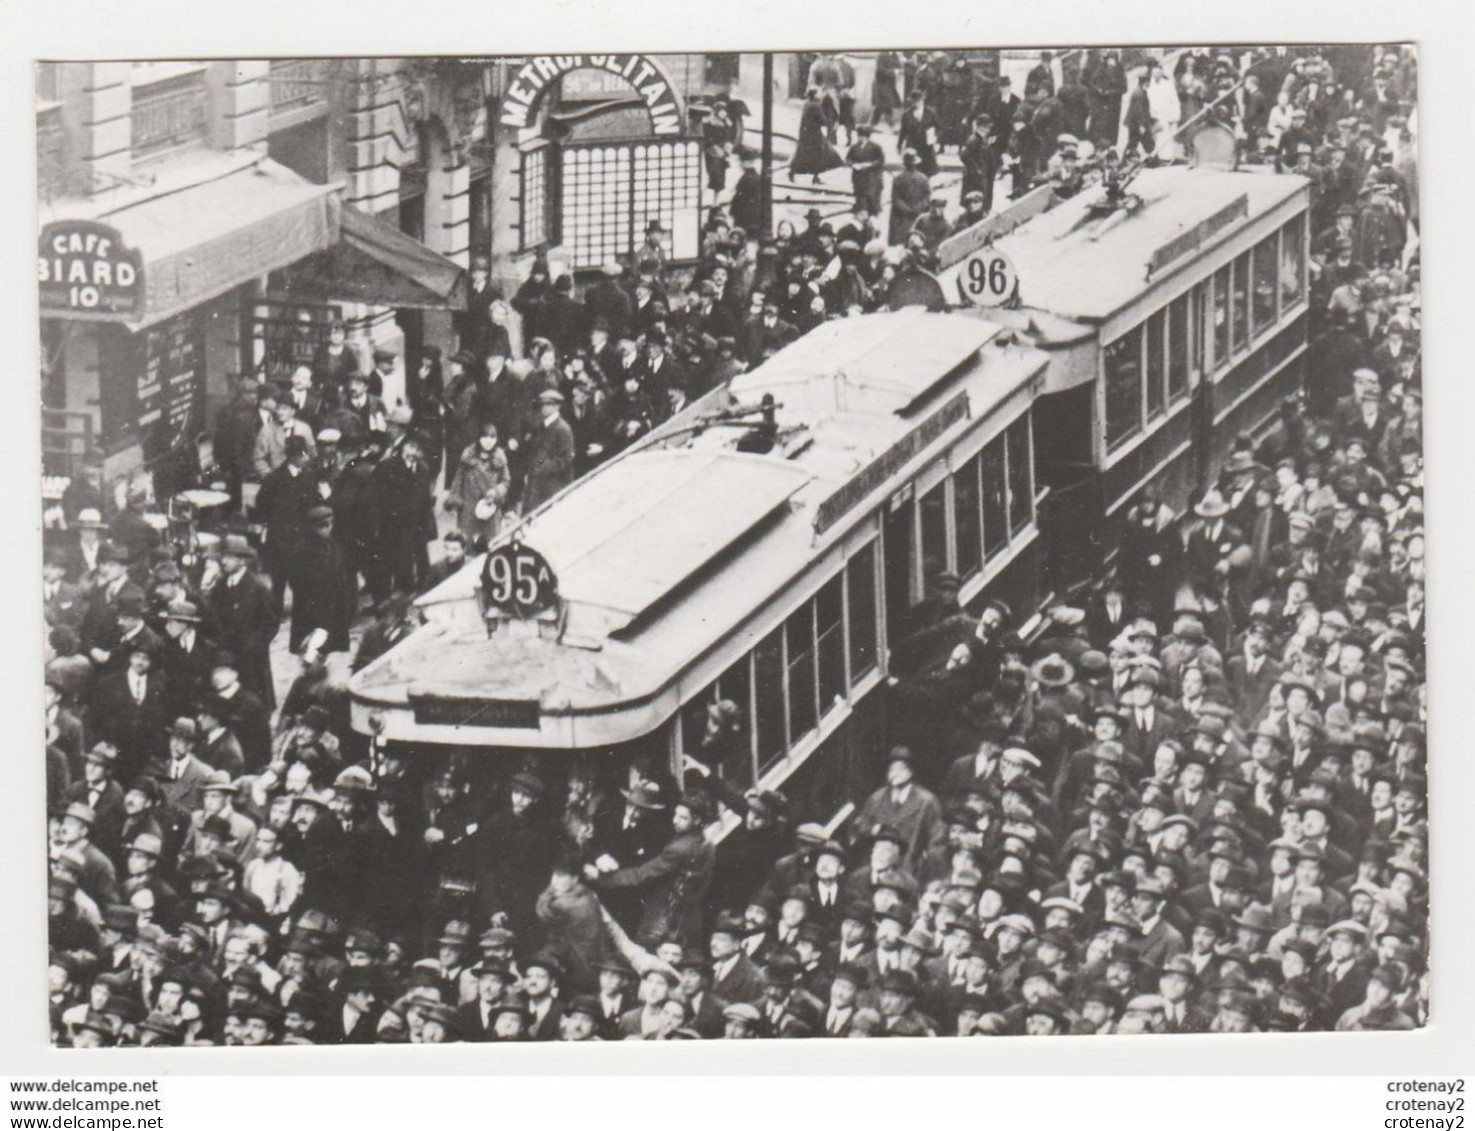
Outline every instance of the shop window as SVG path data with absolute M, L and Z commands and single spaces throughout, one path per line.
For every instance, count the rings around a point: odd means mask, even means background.
M 1189 349 L 1189 313 L 1190 295 L 1182 295 L 1168 307 L 1167 342 L 1167 397 L 1170 402 L 1175 402 L 1185 396 L 1188 387 Z
M 1105 438 L 1108 451 L 1140 430 L 1142 423 L 1142 328 L 1137 326 L 1105 348 Z
M 876 552 L 873 543 L 863 548 L 848 561 L 846 570 L 849 669 L 852 688 L 866 674 L 875 668 L 877 661 Z
M 981 505 L 979 484 L 980 456 L 976 454 L 956 472 L 953 479 L 954 521 L 956 536 L 956 567 L 960 577 L 966 578 L 979 570 L 983 563 Z
M 1237 354 L 1245 350 L 1248 344 L 1250 273 L 1250 253 L 1246 252 L 1232 263 L 1231 290 L 1231 348 Z
M 1146 386 L 1147 412 L 1149 419 L 1162 414 L 1165 410 L 1166 325 L 1167 310 L 1160 310 L 1150 317 L 1147 324 L 1146 357 Z
M 946 481 L 942 480 L 922 497 L 920 505 L 922 560 L 924 581 L 929 588 L 937 575 L 949 569 L 947 550 L 947 524 L 945 491 Z
M 1009 495 L 1010 533 L 1017 534 L 1030 523 L 1033 516 L 1032 463 L 1030 450 L 1030 417 L 1026 414 L 1010 424 L 1005 433 Z
M 614 259 L 630 247 L 631 149 L 623 146 L 591 146 L 565 148 L 562 160 L 563 185 L 561 223 L 562 243 L 567 248 L 576 267 L 596 266 Z
M 1260 242 L 1253 250 L 1253 295 L 1251 308 L 1252 332 L 1256 337 L 1273 326 L 1277 316 L 1277 235 L 1273 234 Z
M 813 602 L 807 602 L 787 619 L 784 629 L 786 648 L 787 680 L 789 713 L 788 720 L 788 736 L 791 746 L 817 725 L 817 703 L 816 664 Z
M 699 143 L 695 141 L 669 141 L 635 145 L 632 152 L 634 172 L 632 226 L 634 244 L 640 244 L 651 219 L 660 219 L 669 234 L 667 251 L 674 260 L 689 260 L 697 257 L 703 171 Z
M 545 144 L 522 152 L 521 159 L 519 192 L 521 217 L 520 240 L 522 251 L 544 246 L 552 241 L 550 226 L 550 211 L 548 205 L 552 179 L 550 172 L 553 149 Z
M 986 560 L 991 560 L 1008 545 L 1008 536 L 1006 463 L 1004 449 L 1004 438 L 1000 436 L 991 441 L 981 453 L 981 474 L 983 505 L 983 541 Z
M 844 622 L 844 574 L 837 574 L 821 588 L 815 599 L 815 613 L 819 682 L 819 704 L 821 717 L 843 700 L 847 692 Z

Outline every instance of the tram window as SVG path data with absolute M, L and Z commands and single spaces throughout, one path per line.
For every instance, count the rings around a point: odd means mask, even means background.
M 1280 265 L 1279 282 L 1280 286 L 1281 308 L 1284 312 L 1303 300 L 1305 292 L 1305 230 L 1306 216 L 1304 212 L 1281 229 Z
M 1030 450 L 1030 418 L 1025 414 L 1009 426 L 1005 433 L 1009 495 L 1010 531 L 1016 534 L 1029 524 L 1033 516 L 1033 504 Z
M 1140 430 L 1142 420 L 1142 327 L 1135 327 L 1130 331 L 1107 346 L 1105 352 L 1105 437 L 1108 451 L 1125 439 Z
M 711 765 L 723 780 L 737 787 L 746 788 L 753 783 L 752 743 L 749 659 L 745 654 L 701 694 L 686 704 L 682 711 L 683 751 Z M 726 700 L 737 708 L 737 714 L 725 716 L 726 730 L 717 730 L 709 737 L 708 727 L 713 707 Z
M 947 538 L 947 528 L 945 479 L 922 496 L 920 503 L 921 540 L 923 575 L 929 589 L 937 575 L 949 570 Z
M 1186 394 L 1188 383 L 1189 355 L 1189 308 L 1190 296 L 1185 294 L 1176 299 L 1168 308 L 1167 345 L 1167 397 L 1170 402 L 1175 402 Z
M 1221 369 L 1227 365 L 1229 358 L 1229 302 L 1230 266 L 1225 266 L 1214 275 L 1212 308 L 1213 314 L 1213 350 L 1215 371 Z
M 1254 292 L 1252 306 L 1252 330 L 1256 336 L 1271 327 L 1276 319 L 1277 285 L 1276 263 L 1277 259 L 1277 235 L 1272 235 L 1258 243 L 1253 252 Z
M 846 694 L 843 575 L 838 574 L 821 588 L 815 599 L 815 612 L 819 681 L 819 703 L 821 716 L 827 714 Z
M 759 773 L 764 772 L 784 756 L 787 748 L 784 686 L 783 631 L 777 628 L 757 646 L 754 653 L 755 719 L 758 743 Z
M 1146 390 L 1148 418 L 1160 415 L 1165 409 L 1165 353 L 1166 347 L 1165 338 L 1167 314 L 1166 310 L 1159 310 L 1148 319 L 1147 329 Z
M 876 667 L 877 657 L 876 559 L 874 542 L 863 548 L 849 560 L 846 571 L 847 581 L 848 639 L 850 678 L 852 688 L 867 673 Z
M 1247 251 L 1233 262 L 1231 289 L 1232 293 L 1231 308 L 1231 345 L 1234 352 L 1239 353 L 1248 346 L 1248 309 L 1249 291 L 1250 255 Z
M 796 743 L 803 735 L 815 727 L 817 720 L 817 700 L 814 607 L 812 602 L 806 602 L 785 622 L 785 634 L 787 646 L 787 680 L 789 709 L 788 732 L 790 744 Z
M 981 568 L 983 560 L 979 483 L 980 456 L 975 455 L 956 472 L 953 479 L 954 519 L 956 535 L 957 574 L 966 579 Z
M 983 538 L 985 558 L 990 560 L 1008 544 L 1007 519 L 1007 496 L 1006 473 L 1003 436 L 989 442 L 981 454 L 981 476 L 983 496 Z

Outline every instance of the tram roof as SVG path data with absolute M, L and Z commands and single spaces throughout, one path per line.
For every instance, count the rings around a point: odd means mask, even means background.
M 776 596 L 847 528 L 843 521 L 822 529 L 817 517 L 846 487 L 948 405 L 958 421 L 987 417 L 1045 368 L 1048 355 L 1024 346 L 992 344 L 977 365 L 968 364 L 1001 328 L 976 316 L 907 310 L 827 322 L 730 385 L 731 407 L 756 407 L 766 392 L 775 397 L 778 442 L 765 454 L 738 450 L 751 425 L 720 418 L 669 432 L 661 446 L 631 452 L 601 467 L 531 516 L 518 533 L 522 542 L 543 554 L 557 575 L 566 613 L 561 641 L 546 631 L 503 629 L 489 640 L 475 603 L 481 557 L 420 600 L 435 611 L 430 622 L 356 675 L 352 688 L 361 698 L 392 705 L 412 694 L 538 699 L 547 711 L 600 710 L 654 694 Z M 864 515 L 859 495 L 846 514 Z
M 1299 175 L 1232 171 L 1179 165 L 1144 168 L 1128 187 L 1128 193 L 1143 201 L 1139 210 L 1093 219 L 1089 209 L 1105 195 L 1098 185 L 1048 209 L 993 243 L 1010 257 L 1017 270 L 1021 305 L 1064 317 L 1102 321 L 1143 294 L 1159 280 L 1149 280 L 1149 269 L 1154 253 L 1211 218 L 1225 213 L 1243 195 L 1247 220 L 1263 215 L 1302 191 L 1309 182 Z M 1157 279 L 1164 278 L 1192 259 L 1188 256 L 1165 264 Z M 1226 225 L 1211 237 L 1214 242 L 1239 229 L 1245 219 Z

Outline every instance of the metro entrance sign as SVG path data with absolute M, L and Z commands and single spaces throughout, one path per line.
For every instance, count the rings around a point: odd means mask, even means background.
M 38 247 L 38 274 L 41 314 L 81 318 L 135 319 L 143 312 L 144 276 L 141 253 L 126 247 L 118 231 L 106 225 L 90 220 L 65 220 L 45 226 Z

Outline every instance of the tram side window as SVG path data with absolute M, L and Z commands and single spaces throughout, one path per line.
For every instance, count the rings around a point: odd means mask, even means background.
M 1248 309 L 1249 291 L 1250 255 L 1247 251 L 1232 263 L 1231 302 L 1231 347 L 1238 354 L 1248 346 Z
M 785 623 L 788 701 L 789 707 L 788 734 L 790 744 L 796 743 L 804 734 L 815 727 L 817 720 L 816 695 L 817 691 L 814 619 L 813 601 L 806 603 L 793 613 Z
M 1253 252 L 1253 266 L 1254 288 L 1252 307 L 1252 333 L 1257 336 L 1275 323 L 1277 314 L 1277 287 L 1276 283 L 1277 235 L 1273 234 L 1256 245 Z
M 1030 449 L 1030 418 L 1027 413 L 1010 425 L 1005 432 L 1009 494 L 1009 515 L 1011 532 L 1016 534 L 1029 524 L 1033 517 L 1033 500 Z
M 767 636 L 754 651 L 755 716 L 760 775 L 784 756 L 786 749 L 785 675 L 783 653 L 783 628 L 779 627 Z
M 875 668 L 877 663 L 877 643 L 876 559 L 874 542 L 861 550 L 850 559 L 846 567 L 847 606 L 849 626 L 848 640 L 850 683 L 853 688 L 862 677 Z
M 1139 325 L 1105 348 L 1105 438 L 1108 451 L 1142 428 L 1142 330 Z
M 1306 214 L 1303 213 L 1283 227 L 1281 234 L 1279 285 L 1282 311 L 1288 310 L 1302 301 L 1305 295 L 1305 234 Z
M 1007 515 L 1007 490 L 1004 442 L 1002 435 L 991 441 L 982 451 L 981 473 L 983 496 L 983 540 L 985 556 L 989 561 L 1005 548 L 1008 542 Z
M 980 569 L 983 562 L 981 507 L 979 484 L 980 456 L 975 454 L 954 474 L 954 519 L 956 532 L 957 574 L 965 579 Z
M 947 549 L 946 480 L 939 482 L 920 499 L 921 540 L 923 575 L 929 590 L 936 576 L 949 570 Z
M 1174 300 L 1168 309 L 1167 340 L 1167 397 L 1170 402 L 1175 402 L 1185 396 L 1188 388 L 1189 354 L 1189 310 L 1190 296 L 1186 294 Z
M 845 659 L 843 574 L 837 574 L 821 588 L 815 599 L 815 620 L 818 660 L 820 713 L 822 717 L 844 699 L 847 689 Z
M 1225 266 L 1214 275 L 1212 308 L 1213 314 L 1213 345 L 1214 367 L 1216 371 L 1225 367 L 1229 359 L 1229 296 L 1231 267 Z
M 749 658 L 745 654 L 702 693 L 682 708 L 683 750 L 711 765 L 723 780 L 739 789 L 753 785 L 752 739 Z M 708 739 L 708 722 L 712 707 L 725 701 L 737 706 L 737 714 L 730 729 Z
M 1147 410 L 1149 419 L 1162 414 L 1165 410 L 1166 396 L 1165 386 L 1166 346 L 1166 330 L 1167 310 L 1160 310 L 1152 315 L 1147 322 L 1147 340 L 1146 381 Z

